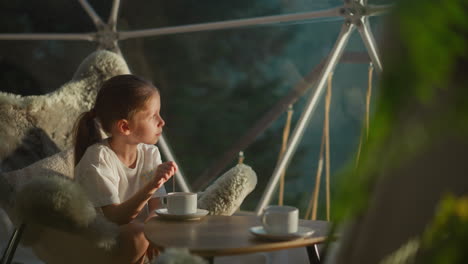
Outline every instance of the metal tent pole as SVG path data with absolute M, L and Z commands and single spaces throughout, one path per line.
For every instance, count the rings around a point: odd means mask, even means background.
M 104 24 L 102 20 L 99 16 L 95 11 L 91 5 L 89 4 L 87 0 L 78 0 L 79 2 L 88 14 L 98 29 L 105 25 Z
M 368 18 L 364 16 L 364 17 L 361 18 L 361 23 L 358 23 L 358 24 L 357 28 L 366 47 L 370 57 L 377 71 L 380 73 L 382 72 L 382 65 L 378 52 L 376 43 L 369 24 Z
M 194 32 L 212 30 L 226 29 L 249 26 L 263 24 L 267 24 L 283 22 L 290 22 L 300 20 L 328 17 L 336 17 L 340 16 L 341 7 L 317 11 L 307 12 L 294 14 L 280 15 L 268 16 L 255 18 L 232 20 L 219 22 L 203 23 L 198 24 L 168 27 L 154 29 L 150 29 L 130 31 L 119 31 L 119 39 L 122 40 L 132 38 L 145 37 L 170 34 Z
M 117 20 L 120 4 L 120 0 L 114 0 L 113 3 L 110 16 L 109 15 L 108 24 L 115 30 L 116 28 Z
M 328 58 L 324 68 L 321 74 L 314 93 L 312 93 L 306 104 L 305 109 L 301 115 L 299 120 L 293 132 L 285 152 L 283 156 L 278 163 L 270 179 L 255 211 L 256 215 L 260 215 L 271 199 L 274 190 L 277 185 L 281 174 L 288 165 L 303 135 L 305 129 L 310 120 L 311 115 L 318 103 L 320 97 L 323 93 L 327 78 L 330 72 L 332 72 L 337 64 L 342 54 L 351 34 L 355 28 L 354 24 L 347 22 L 345 22 L 342 27 L 341 31 L 333 48 Z
M 76 40 L 95 41 L 95 33 L 81 33 L 76 34 L 72 33 L 56 33 L 58 34 L 50 33 L 34 33 L 30 34 L 26 33 L 22 34 L 0 34 L 0 40 Z
M 176 164 L 180 164 L 176 161 L 174 154 L 173 156 L 172 151 L 165 139 L 164 135 L 161 135 L 160 140 L 159 138 L 158 144 L 161 148 L 161 150 L 166 158 L 168 160 L 176 162 Z M 185 192 L 191 192 L 186 180 L 182 173 L 180 166 L 177 171 L 175 176 L 177 181 L 176 181 L 181 190 Z
M 394 5 L 390 4 L 391 5 L 367 5 L 366 8 L 365 15 L 368 16 L 376 16 L 381 15 L 385 13 L 389 12 Z

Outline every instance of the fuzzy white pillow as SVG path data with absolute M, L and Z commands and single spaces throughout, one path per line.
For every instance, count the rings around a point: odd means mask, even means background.
M 9 184 L 13 185 L 14 190 L 20 190 L 24 185 L 28 183 L 33 179 L 37 177 L 43 177 L 53 172 L 66 176 L 73 179 L 73 169 L 74 151 L 70 147 L 70 149 L 60 152 L 44 159 L 38 161 L 22 169 L 17 170 L 0 174 L 0 177 L 4 177 Z
M 198 206 L 199 208 L 208 210 L 211 215 L 232 215 L 237 211 L 245 198 L 249 193 L 253 191 L 257 183 L 257 176 L 254 170 L 250 166 L 243 164 L 239 164 L 226 172 L 221 176 L 202 193 L 199 195 Z
M 16 223 L 24 223 L 27 227 L 23 234 L 22 241 L 23 245 L 33 245 L 40 240 L 40 236 L 46 227 L 69 233 L 80 235 L 98 248 L 110 249 L 116 245 L 119 232 L 118 226 L 97 213 L 93 205 L 80 185 L 68 177 L 52 171 L 40 177 L 35 177 L 21 188 L 16 194 L 13 215 Z

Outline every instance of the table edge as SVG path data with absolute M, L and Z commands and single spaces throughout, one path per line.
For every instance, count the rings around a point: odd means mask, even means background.
M 321 243 L 326 241 L 327 237 L 313 237 L 315 238 L 296 239 L 298 240 L 276 242 L 267 244 L 259 244 L 254 246 L 239 248 L 215 249 L 191 249 L 190 252 L 197 255 L 206 257 L 207 256 L 224 256 L 244 254 L 259 252 L 263 252 L 280 250 L 285 249 L 302 247 L 311 246 L 315 244 Z

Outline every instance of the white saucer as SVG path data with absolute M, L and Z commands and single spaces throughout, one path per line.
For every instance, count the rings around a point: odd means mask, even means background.
M 204 209 L 197 209 L 197 212 L 193 214 L 188 214 L 182 215 L 172 214 L 168 213 L 168 212 L 167 208 L 161 208 L 155 210 L 156 214 L 161 217 L 166 219 L 177 220 L 197 220 L 205 216 L 209 213 L 209 211 Z
M 294 233 L 282 234 L 273 234 L 267 233 L 263 227 L 264 226 L 254 226 L 249 229 L 251 233 L 261 238 L 263 238 L 271 240 L 292 240 L 301 238 L 306 237 L 311 235 L 315 232 L 313 229 L 306 227 L 302 226 L 298 226 L 298 231 Z

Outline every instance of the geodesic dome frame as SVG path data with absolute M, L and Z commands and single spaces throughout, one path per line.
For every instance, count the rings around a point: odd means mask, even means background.
M 98 43 L 100 49 L 107 49 L 120 53 L 119 42 L 128 39 L 180 33 L 196 32 L 244 27 L 254 25 L 309 20 L 328 17 L 342 17 L 344 21 L 340 32 L 330 53 L 326 59 L 313 91 L 307 101 L 299 120 L 292 133 L 285 152 L 278 162 L 259 203 L 255 211 L 258 215 L 270 201 L 281 174 L 289 164 L 296 151 L 298 145 L 324 91 L 327 77 L 335 68 L 341 57 L 351 35 L 357 29 L 366 47 L 372 62 L 378 72 L 383 71 L 375 40 L 371 31 L 368 18 L 383 13 L 391 7 L 387 5 L 369 5 L 367 0 L 345 0 L 342 6 L 325 10 L 292 14 L 271 16 L 207 23 L 150 29 L 123 31 L 117 30 L 117 22 L 120 4 L 120 0 L 114 0 L 108 21 L 104 22 L 89 3 L 85 0 L 78 1 L 92 20 L 98 31 L 91 33 L 71 34 L 0 34 L 0 40 L 54 40 L 89 41 Z M 164 155 L 171 160 L 176 160 L 164 137 L 162 137 L 159 143 Z M 186 191 L 191 190 L 180 171 L 176 176 L 178 183 L 182 190 Z

